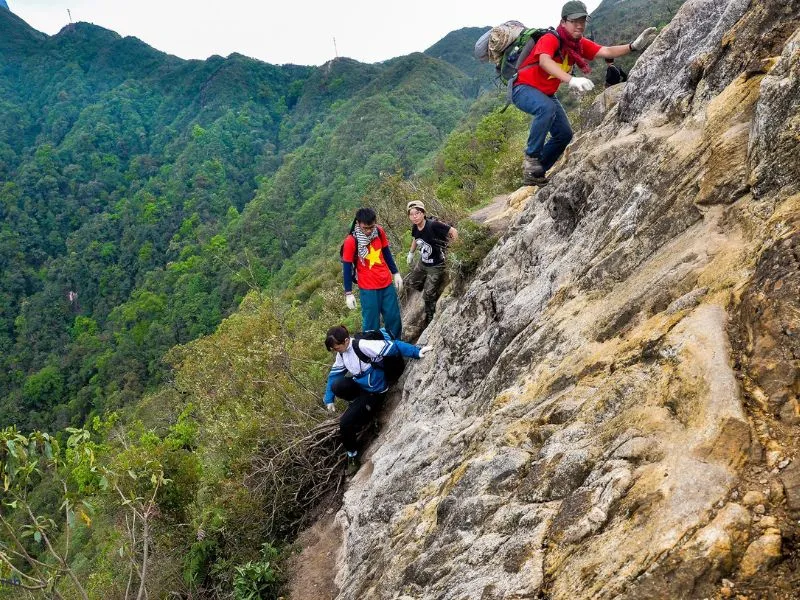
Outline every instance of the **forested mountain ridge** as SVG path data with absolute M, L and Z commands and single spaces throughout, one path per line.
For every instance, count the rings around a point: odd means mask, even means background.
M 0 13 L 4 44 L 0 71 L 5 109 L 0 113 L 0 151 L 3 157 L 3 278 L 0 291 L 4 296 L 0 342 L 5 367 L 1 386 L 8 411 L 3 421 L 46 426 L 50 411 L 67 397 L 80 403 L 58 420 L 62 425 L 86 410 L 97 398 L 76 399 L 91 378 L 101 372 L 99 351 L 107 353 L 109 344 L 100 339 L 110 316 L 144 284 L 148 272 L 159 271 L 145 296 L 161 306 L 169 294 L 171 307 L 180 304 L 180 284 L 163 271 L 165 264 L 225 225 L 231 209 L 239 211 L 253 195 L 256 172 L 268 174 L 276 167 L 275 150 L 281 119 L 292 103 L 291 83 L 302 82 L 310 71 L 307 67 L 276 67 L 239 56 L 187 62 L 156 51 L 137 40 L 84 23 L 71 25 L 49 39 L 40 37 L 7 10 Z M 212 301 L 205 315 L 181 307 L 170 319 L 172 332 L 154 345 L 163 347 L 208 331 L 235 302 L 237 291 L 228 290 Z M 154 370 L 146 366 L 155 356 L 122 367 L 138 380 L 139 392 Z M 95 352 L 78 351 L 86 370 L 82 377 L 67 348 L 76 348 L 76 339 L 85 336 Z M 19 396 L 20 389 L 34 372 L 41 375 Z M 216 286 L 205 275 L 207 294 Z M 21 49 L 8 40 L 26 40 Z M 89 333 L 74 330 L 78 321 Z
M 479 87 L 471 76 L 434 57 L 418 53 L 371 66 L 340 58 L 318 68 L 267 64 L 240 55 L 188 61 L 164 54 L 137 40 L 85 23 L 70 25 L 53 37 L 38 33 L 8 10 L 0 12 L 0 210 L 3 220 L 0 250 L 3 272 L 0 287 L 1 421 L 28 427 L 57 427 L 80 422 L 88 413 L 128 403 L 161 378 L 160 356 L 170 347 L 211 332 L 223 315 L 231 311 L 247 289 L 267 284 L 286 259 L 331 228 L 338 211 L 351 209 L 380 172 L 411 172 L 434 151 L 468 108 Z
M 488 63 L 481 63 L 475 60 L 472 53 L 464 51 L 474 46 L 477 39 L 489 28 L 485 27 L 465 27 L 450 33 L 429 48 L 425 50 L 425 54 L 446 61 L 460 69 L 465 73 L 476 79 L 479 84 L 488 85 L 495 76 L 494 66 Z

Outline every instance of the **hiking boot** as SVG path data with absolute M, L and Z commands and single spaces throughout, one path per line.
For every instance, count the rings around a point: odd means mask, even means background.
M 542 187 L 548 184 L 548 180 L 544 177 L 540 178 L 527 177 L 523 177 L 523 186 L 533 186 Z
M 545 178 L 545 170 L 538 158 L 526 155 L 525 156 L 523 162 L 523 178 Z
M 346 472 L 348 477 L 351 477 L 355 475 L 359 469 L 361 465 L 360 460 L 357 454 L 352 456 L 348 455 L 347 460 Z
M 523 161 L 523 185 L 528 186 L 541 186 L 546 184 L 545 172 L 540 162 L 537 158 L 526 155 Z

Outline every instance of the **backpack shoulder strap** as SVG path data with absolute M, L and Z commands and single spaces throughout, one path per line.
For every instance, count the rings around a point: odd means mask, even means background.
M 388 238 L 386 234 L 384 229 L 379 225 L 377 225 L 378 232 L 378 236 L 381 241 L 381 242 L 384 247 L 388 245 Z
M 559 46 L 556 55 L 560 56 L 563 48 L 562 40 L 557 31 L 552 27 L 550 27 L 537 39 L 535 43 L 542 39 L 546 34 L 551 34 L 557 38 Z M 519 71 L 525 70 L 535 66 L 540 65 L 538 60 L 519 69 Z M 536 44 L 534 44 L 527 53 L 526 56 L 531 53 Z
M 563 41 L 555 28 L 551 27 L 547 29 L 547 33 L 551 34 L 557 38 L 559 44 L 557 54 L 561 56 L 563 49 Z
M 351 343 L 353 347 L 355 353 L 362 362 L 368 364 L 372 364 L 372 359 L 367 356 L 360 348 L 359 345 L 360 337 L 354 335 L 351 339 Z

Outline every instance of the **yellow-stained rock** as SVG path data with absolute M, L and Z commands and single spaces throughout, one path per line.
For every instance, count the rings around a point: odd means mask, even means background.
M 782 540 L 779 532 L 769 530 L 749 545 L 739 566 L 739 576 L 744 579 L 752 578 L 759 570 L 767 569 L 778 561 L 782 556 Z

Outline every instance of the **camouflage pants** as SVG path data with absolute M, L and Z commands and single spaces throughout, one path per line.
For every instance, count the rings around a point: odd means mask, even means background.
M 412 271 L 406 279 L 405 284 L 418 291 L 422 291 L 425 307 L 426 319 L 426 323 L 430 323 L 434 315 L 436 307 L 436 303 L 442 291 L 445 282 L 446 274 L 446 270 L 445 265 L 431 266 L 424 265 L 420 262 L 417 262 Z

